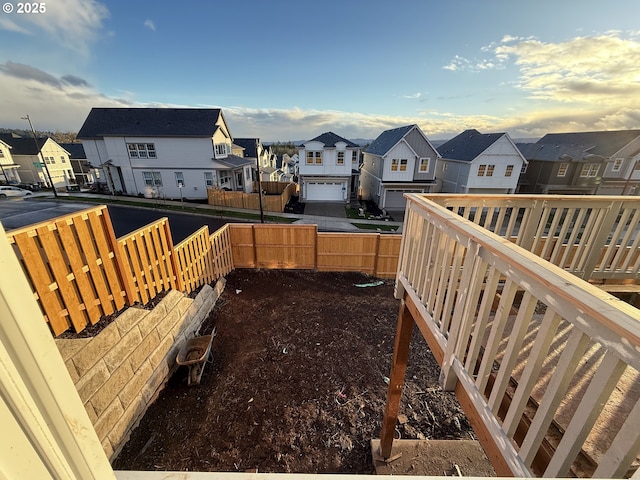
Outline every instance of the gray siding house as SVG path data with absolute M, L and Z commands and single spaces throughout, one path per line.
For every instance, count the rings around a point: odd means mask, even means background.
M 574 133 L 554 133 L 548 134 L 538 141 L 539 144 L 563 145 L 569 145 L 583 149 L 589 162 L 604 162 L 596 176 L 602 177 L 596 192 L 600 195 L 640 195 L 640 130 L 621 130 L 615 131 L 578 132 Z
M 405 209 L 406 201 L 403 193 L 432 193 L 436 184 L 435 177 L 438 153 L 426 136 L 418 126 L 414 124 L 384 131 L 362 152 L 364 157 L 360 177 L 360 195 L 363 200 L 372 200 L 382 209 L 390 211 L 399 211 Z

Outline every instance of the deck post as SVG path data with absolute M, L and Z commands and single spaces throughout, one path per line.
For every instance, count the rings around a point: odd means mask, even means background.
M 383 458 L 389 458 L 391 454 L 394 433 L 398 415 L 401 396 L 404 383 L 410 344 L 414 322 L 413 318 L 403 299 L 400 305 L 389 384 L 381 434 L 380 437 L 380 453 Z

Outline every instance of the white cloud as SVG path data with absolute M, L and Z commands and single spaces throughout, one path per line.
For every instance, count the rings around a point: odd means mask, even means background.
M 46 12 L 37 14 L 26 15 L 10 14 L 10 18 L 3 18 L 0 22 L 0 28 L 15 32 L 32 34 L 44 31 L 64 47 L 77 53 L 87 55 L 91 44 L 102 33 L 103 21 L 109 17 L 109 12 L 106 6 L 96 0 L 55 0 L 55 2 L 46 2 Z
M 154 23 L 151 19 L 148 19 L 144 21 L 144 26 L 151 30 L 155 32 L 156 31 L 156 27 Z

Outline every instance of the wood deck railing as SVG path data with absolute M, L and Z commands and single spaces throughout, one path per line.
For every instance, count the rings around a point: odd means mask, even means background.
M 397 279 L 396 297 L 402 299 L 387 408 L 381 437 L 382 455 L 389 458 L 412 327 L 416 323 L 442 367 L 442 383 L 446 390 L 454 390 L 499 475 L 560 477 L 567 476 L 620 477 L 637 467 L 640 437 L 640 311 L 568 272 L 603 278 L 637 278 L 637 236 L 628 233 L 637 228 L 638 200 L 600 199 L 551 198 L 475 197 L 409 195 Z M 554 260 L 567 270 L 543 260 L 537 253 Z M 499 237 L 477 224 L 491 227 L 506 238 Z
M 168 220 L 162 218 L 116 240 L 106 206 L 99 206 L 35 225 L 7 232 L 7 236 L 31 284 L 45 319 L 56 336 L 72 327 L 77 332 L 111 314 L 136 303 L 147 303 L 163 291 L 175 289 L 188 293 L 229 273 L 235 268 L 280 268 L 313 269 L 328 271 L 357 271 L 385 278 L 395 278 L 401 236 L 372 233 L 354 234 L 318 234 L 316 225 L 228 224 L 211 234 L 205 226 L 174 246 Z

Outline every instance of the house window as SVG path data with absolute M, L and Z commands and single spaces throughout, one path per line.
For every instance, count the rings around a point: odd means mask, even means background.
M 482 177 L 480 176 L 485 176 L 485 172 L 486 172 L 487 165 L 479 165 L 478 168 L 477 176 Z
M 4 156 L 4 152 L 1 148 L 0 151 L 0 158 L 4 158 L 5 154 Z
M 514 166 L 515 165 L 508 165 L 506 166 L 505 177 L 511 177 L 513 172 Z
M 521 170 L 521 174 L 523 174 L 527 172 L 528 165 L 527 163 L 523 163 Z
M 321 165 L 322 163 L 322 152 L 320 151 L 307 151 L 306 156 L 306 163 L 309 164 L 314 164 Z
M 352 163 L 356 163 L 358 162 L 358 158 L 357 151 L 352 151 Z
M 596 177 L 598 173 L 599 169 L 599 165 L 597 164 L 585 164 L 582 169 L 580 177 Z
M 204 172 L 205 184 L 207 186 L 214 186 L 214 179 L 213 172 Z
M 156 172 L 153 171 L 149 172 L 142 172 L 145 185 L 150 186 L 162 186 L 162 180 L 160 172 Z
M 227 188 L 228 188 L 231 181 L 230 171 L 226 170 L 220 173 L 220 186 L 223 187 L 227 186 Z
M 400 171 L 406 171 L 407 167 L 408 160 L 406 159 L 401 159 L 400 162 Z
M 224 155 L 230 153 L 230 147 L 229 145 L 225 143 L 220 143 L 222 144 L 216 144 L 215 147 L 216 155 Z
M 623 158 L 616 158 L 613 165 L 612 170 L 613 171 L 615 172 L 620 171 L 623 162 Z
M 338 152 L 337 153 L 337 165 L 344 165 L 344 158 L 345 152 L 341 151 L 340 151 Z
M 422 172 L 426 172 L 428 171 L 429 161 L 431 159 L 427 158 L 423 158 L 420 160 L 420 164 L 419 171 Z
M 494 168 L 495 170 L 495 165 L 488 165 L 487 168 L 486 176 L 493 176 Z
M 127 143 L 129 158 L 156 158 L 156 154 L 155 145 L 151 143 Z
M 176 184 L 178 188 L 181 188 L 185 186 L 183 172 L 175 172 L 175 174 Z
M 60 159 L 62 163 L 66 163 L 66 158 L 63 156 L 61 156 Z
M 448 163 L 443 163 L 442 166 L 442 171 L 444 172 L 448 171 Z
M 565 162 L 559 165 L 557 177 L 565 177 L 567 173 L 569 164 Z
M 399 160 L 397 159 L 392 159 L 391 167 L 391 171 L 397 171 L 398 169 Z

